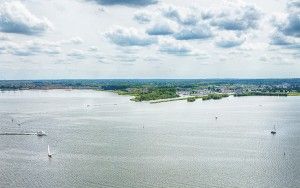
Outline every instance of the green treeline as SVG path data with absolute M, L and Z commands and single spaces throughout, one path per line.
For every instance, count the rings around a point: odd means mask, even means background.
M 235 94 L 234 96 L 238 97 L 241 96 L 288 96 L 288 94 L 287 93 L 275 92 L 244 92 L 246 93 Z
M 207 96 L 203 96 L 202 99 L 203 100 L 210 100 L 211 99 L 216 100 L 230 96 L 227 94 L 218 94 L 214 93 L 216 94 L 208 94 Z
M 149 89 L 149 91 L 147 92 L 142 92 L 135 96 L 134 101 L 147 101 L 161 99 L 175 98 L 180 96 L 176 94 L 176 89 L 174 88 L 152 88 L 154 89 Z
M 220 99 L 229 95 L 227 93 L 237 96 L 300 96 L 300 78 L 296 78 L 294 79 L 215 79 L 121 79 L 81 80 L 0 80 L 0 91 L 13 90 L 36 89 L 88 89 L 109 91 L 116 92 L 121 95 L 129 95 L 135 97 L 131 100 L 138 101 L 144 101 L 157 100 L 161 99 L 170 101 L 179 100 L 187 100 L 188 102 L 192 102 L 199 98 L 205 100 L 216 99 Z
M 127 91 L 118 91 L 118 94 L 123 95 L 130 95 L 135 97 L 132 99 L 131 100 L 139 102 L 140 101 L 146 101 L 162 99 L 174 98 L 179 97 L 176 92 L 176 88 L 170 87 L 160 87 L 156 88 L 137 88 L 131 89 Z
M 197 99 L 194 97 L 188 97 L 187 100 L 187 102 L 193 102 Z
M 213 99 L 214 100 L 223 99 L 221 98 L 229 97 L 229 95 L 228 94 L 224 94 L 212 93 L 214 94 L 210 94 L 203 96 L 195 96 L 186 98 L 187 100 L 187 102 L 194 102 L 196 99 L 201 98 L 203 99 L 201 100 L 209 100 Z

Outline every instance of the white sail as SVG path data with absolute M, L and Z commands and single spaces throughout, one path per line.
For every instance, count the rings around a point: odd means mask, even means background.
M 50 156 L 51 155 L 50 150 L 49 144 L 48 146 L 48 155 Z

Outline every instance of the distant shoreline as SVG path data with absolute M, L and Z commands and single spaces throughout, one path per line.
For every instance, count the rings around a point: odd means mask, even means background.
M 49 91 L 54 90 L 73 91 L 77 91 L 75 90 L 82 91 L 84 90 L 89 91 L 97 91 L 110 93 L 115 94 L 121 96 L 126 96 L 133 97 L 129 100 L 137 102 L 148 102 L 151 104 L 165 103 L 168 102 L 181 101 L 185 100 L 188 102 L 193 102 L 198 99 L 201 99 L 202 101 L 211 100 L 220 100 L 224 98 L 231 97 L 260 97 L 258 96 L 267 97 L 296 97 L 294 96 L 300 97 L 300 93 L 294 93 L 290 95 L 238 95 L 232 94 L 234 93 L 224 95 L 224 94 L 220 94 L 218 95 L 223 95 L 214 99 L 213 97 L 207 97 L 210 95 L 194 96 L 182 96 L 174 98 L 169 98 L 153 100 L 143 101 L 138 101 L 134 100 L 134 96 L 132 95 L 128 95 L 120 94 L 116 91 L 110 90 L 101 90 L 97 89 L 77 88 L 72 89 L 60 88 L 48 88 L 46 89 L 26 89 L 6 90 L 0 90 L 0 92 L 4 92 L 23 91 Z
M 133 97 L 130 100 L 138 102 L 145 101 L 152 103 L 158 103 L 167 101 L 186 100 L 189 102 L 193 102 L 198 99 L 207 100 L 216 100 L 233 95 L 237 97 L 246 96 L 300 96 L 300 79 L 175 79 L 122 79 L 109 79 L 105 80 L 38 80 L 4 81 L 0 81 L 0 91 L 13 91 L 36 90 L 41 90 L 45 91 L 50 90 L 84 90 L 105 91 Z

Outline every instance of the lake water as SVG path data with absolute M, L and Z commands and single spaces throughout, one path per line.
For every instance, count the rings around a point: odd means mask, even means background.
M 128 97 L 105 92 L 82 90 L 61 90 L 0 92 L 0 133 L 7 132 L 35 132 L 42 129 L 48 135 L 44 137 L 37 137 L 36 135 L 0 136 L 0 187 L 106 187 L 113 188 L 132 187 L 136 188 L 165 187 L 226 187 L 299 187 L 300 183 L 300 97 L 231 97 L 214 101 L 204 101 L 198 100 L 192 103 L 182 101 L 154 104 L 143 102 L 139 103 L 130 101 Z M 50 160 L 47 156 L 47 147 L 48 143 L 54 155 Z M 271 135 L 272 126 L 276 124 L 277 134 Z

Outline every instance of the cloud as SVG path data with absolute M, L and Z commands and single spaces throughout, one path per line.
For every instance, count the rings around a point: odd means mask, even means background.
M 293 64 L 288 57 L 277 54 L 275 55 L 265 55 L 260 57 L 259 60 L 260 61 L 266 63 L 268 63 L 276 65 L 282 65 Z
M 67 54 L 67 56 L 77 59 L 83 59 L 87 56 L 86 55 L 82 50 L 77 49 L 73 49 L 70 53 Z
M 161 8 L 162 15 L 182 25 L 194 25 L 198 23 L 199 19 L 200 18 L 189 9 L 180 8 L 176 6 L 170 5 L 166 5 Z
M 210 10 L 205 10 L 201 12 L 201 17 L 203 20 L 207 20 L 213 18 L 214 15 L 212 11 Z
M 246 52 L 255 51 L 264 51 L 268 49 L 269 45 L 267 43 L 263 42 L 256 41 L 258 42 L 250 41 L 245 42 L 247 41 L 245 41 L 238 49 L 237 53 L 235 55 L 241 54 L 242 51 Z
M 147 11 L 139 11 L 135 13 L 134 16 L 134 21 L 135 19 L 138 23 L 143 24 L 149 23 L 151 21 L 152 17 L 151 13 Z
M 81 37 L 75 36 L 77 37 L 73 37 L 69 39 L 65 39 L 58 42 L 61 44 L 69 44 L 78 45 L 83 43 L 84 41 Z
M 287 4 L 287 10 L 286 14 L 273 16 L 271 20 L 272 25 L 274 26 L 275 30 L 271 36 L 270 44 L 272 45 L 276 45 L 281 46 L 285 48 L 299 48 L 300 38 L 300 2 L 299 0 L 297 1 L 292 1 L 288 3 Z
M 98 51 L 98 47 L 94 46 L 90 46 L 88 49 L 88 51 L 93 52 L 94 52 Z
M 37 40 L 32 40 L 26 41 L 21 43 L 13 42 L 13 40 L 2 41 L 0 44 L 0 50 L 2 54 L 4 53 L 19 56 L 30 56 L 43 54 L 48 55 L 54 55 L 61 54 L 62 52 L 62 45 L 68 44 L 70 44 L 65 42 L 67 41 L 71 41 L 72 39 L 68 40 L 64 40 L 60 41 L 53 42 L 55 41 Z M 80 52 L 75 50 L 70 53 L 69 52 L 69 56 L 79 56 Z M 95 50 L 94 47 L 93 50 Z
M 30 35 L 40 34 L 43 33 L 52 28 L 52 24 L 45 18 L 38 18 L 30 12 L 29 11 L 21 2 L 17 1 L 13 1 L 9 2 L 2 2 L 0 5 L 0 30 L 3 32 L 12 33 L 16 33 Z
M 147 32 L 148 35 L 169 35 L 173 34 L 177 27 L 176 25 L 170 22 L 166 21 L 161 21 L 157 23 L 156 23 L 149 28 L 148 28 L 146 32 Z
M 83 43 L 83 39 L 79 37 L 74 37 L 70 39 L 70 43 L 75 44 L 82 44 Z
M 102 7 L 100 7 L 98 8 L 99 12 L 107 12 L 106 8 Z
M 178 33 L 174 34 L 174 37 L 178 40 L 189 40 L 200 39 L 204 39 L 209 38 L 213 36 L 212 32 L 210 28 L 207 24 L 199 24 L 196 26 L 194 26 L 190 28 L 185 28 L 179 31 Z
M 213 16 L 209 16 L 213 18 L 211 18 L 211 25 L 219 27 L 220 29 L 229 30 L 240 30 L 256 29 L 262 16 L 262 13 L 255 7 L 251 5 L 244 5 L 236 4 L 234 5 L 230 3 L 229 2 L 228 6 L 221 9 L 213 13 L 215 15 Z
M 156 42 L 157 41 L 153 38 L 146 35 L 145 34 L 145 33 L 140 32 L 134 28 L 128 28 L 118 27 L 114 27 L 109 31 L 104 34 L 104 36 L 110 40 L 113 43 L 120 46 L 147 46 L 152 44 Z
M 0 43 L 0 54 L 2 54 L 7 53 L 7 49 L 6 45 L 3 45 L 3 43 Z
M 218 37 L 215 42 L 216 46 L 223 48 L 230 48 L 234 47 L 239 46 L 245 42 L 246 38 L 242 36 L 238 36 L 235 34 L 231 33 L 227 33 L 226 35 Z
M 35 40 L 24 43 L 24 45 L 16 45 L 18 44 L 13 45 L 10 49 L 12 54 L 20 56 L 25 56 L 41 54 L 45 54 L 52 55 L 59 54 L 61 53 L 61 49 L 60 44 L 59 44 L 55 42 L 51 42 L 40 40 Z
M 263 56 L 258 59 L 263 62 L 268 62 L 269 58 L 267 56 Z
M 2 33 L 0 33 L 0 41 L 7 41 L 12 39 L 9 37 L 9 36 Z
M 143 60 L 147 62 L 159 62 L 161 59 L 157 57 L 154 57 L 148 56 L 143 59 Z
M 192 46 L 189 45 L 189 44 L 176 41 L 177 40 L 173 40 L 165 39 L 166 40 L 161 40 L 159 44 L 159 50 L 160 52 L 170 54 L 179 56 L 183 56 L 194 55 Z
M 295 7 L 294 9 L 289 9 L 287 13 L 287 14 L 280 16 L 278 15 L 273 17 L 271 20 L 272 25 L 276 28 L 275 29 L 277 30 L 275 31 L 287 36 L 298 37 L 299 39 L 300 35 L 300 8 Z
M 295 12 L 289 15 L 287 19 L 287 23 L 281 28 L 279 28 L 283 33 L 289 36 L 300 37 L 300 10 L 299 12 Z
M 93 0 L 96 2 L 102 5 L 116 5 L 133 6 L 147 6 L 153 4 L 155 4 L 159 1 L 157 0 Z
M 175 39 L 180 40 L 184 40 L 205 39 L 210 38 L 214 36 L 213 31 L 217 34 L 222 31 L 234 31 L 238 33 L 243 32 L 248 32 L 248 30 L 257 28 L 259 24 L 262 17 L 262 14 L 260 10 L 254 6 L 242 3 L 232 3 L 228 1 L 225 5 L 220 8 L 215 8 L 215 7 L 203 9 L 197 7 L 189 8 L 183 8 L 175 6 L 169 5 L 165 5 L 160 8 L 161 14 L 165 17 L 176 22 L 181 26 L 180 30 L 173 35 Z M 221 44 L 219 45 L 229 46 L 234 45 L 238 45 L 238 41 L 235 40 L 235 43 L 227 41 L 227 45 L 222 42 L 217 42 Z
M 9 41 L 1 43 L 0 48 L 3 50 L 5 50 L 5 53 L 14 55 L 19 56 L 28 56 L 40 54 L 46 54 L 51 55 L 60 54 L 61 52 L 61 48 L 59 44 L 55 42 L 50 42 L 39 40 L 30 40 L 32 41 L 28 41 L 21 44 Z
M 112 58 L 113 61 L 121 62 L 125 62 L 130 63 L 130 62 L 134 62 L 140 57 L 130 54 L 120 54 L 122 55 L 117 55 Z
M 274 45 L 278 45 L 282 46 L 286 45 L 290 45 L 295 43 L 295 40 L 290 37 L 286 36 L 281 33 L 278 32 L 271 37 L 271 41 L 270 44 Z
M 300 9 L 300 0 L 293 0 L 295 1 L 291 1 L 287 3 L 287 6 L 288 10 L 293 10 L 291 11 L 295 10 Z

